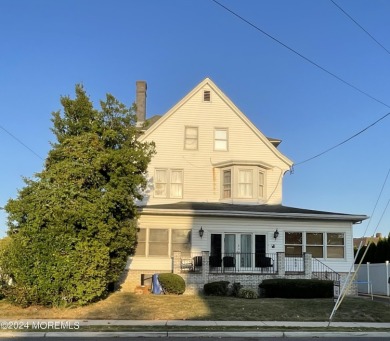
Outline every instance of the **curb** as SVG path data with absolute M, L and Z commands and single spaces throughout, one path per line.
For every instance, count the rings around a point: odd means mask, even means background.
M 266 338 L 264 337 L 272 338 L 276 337 L 283 338 L 305 338 L 309 337 L 313 338 L 342 337 L 352 337 L 357 338 L 362 337 L 373 338 L 377 337 L 386 338 L 390 338 L 390 332 L 48 332 L 44 333 L 40 332 L 5 332 L 0 334 L 0 339 L 4 337 L 17 338 L 17 337 L 42 338 L 48 337 L 71 338 L 83 337 L 84 338 L 94 338 L 109 337 L 122 338 L 163 337 L 181 337 L 185 338 L 202 337 L 216 337 L 220 338 L 229 337 L 254 338 Z

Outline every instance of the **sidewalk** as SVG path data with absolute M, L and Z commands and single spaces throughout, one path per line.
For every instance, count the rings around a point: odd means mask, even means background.
M 204 321 L 160 320 L 87 320 L 36 320 L 28 319 L 15 321 L 5 320 L 0 320 L 1 329 L 0 338 L 5 337 L 29 336 L 40 337 L 63 337 L 67 336 L 80 337 L 165 337 L 170 336 L 193 337 L 307 337 L 385 337 L 390 338 L 390 323 L 356 322 L 332 322 L 328 328 L 328 322 L 254 321 Z M 107 332 L 79 331 L 80 327 L 87 327 L 85 326 L 95 327 L 107 326 L 152 327 L 156 327 L 156 331 L 111 331 Z M 196 331 L 201 327 L 235 327 L 240 328 L 244 327 L 259 328 L 258 332 L 254 329 L 249 331 Z M 193 327 L 193 330 L 185 331 L 176 331 L 170 328 L 163 329 L 166 327 L 176 327 Z M 20 326 L 20 329 L 5 328 L 7 323 L 16 323 L 16 327 Z M 292 330 L 283 330 L 283 328 L 301 328 L 307 329 L 306 331 Z M 39 326 L 43 327 L 44 331 L 33 331 L 33 326 Z M 348 328 L 354 331 L 335 331 L 334 328 Z M 275 330 L 267 330 L 267 328 L 277 328 L 280 327 L 281 331 Z M 314 331 L 307 331 L 311 327 Z

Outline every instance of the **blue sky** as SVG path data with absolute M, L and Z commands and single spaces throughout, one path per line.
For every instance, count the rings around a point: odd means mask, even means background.
M 310 60 L 382 102 L 375 101 L 329 75 L 228 12 L 211 0 L 93 0 L 0 0 L 0 125 L 15 137 L 0 129 L 0 152 L 1 164 L 0 207 L 4 206 L 9 198 L 15 198 L 23 184 L 22 177 L 30 177 L 43 168 L 43 162 L 29 148 L 44 159 L 54 138 L 51 132 L 51 113 L 60 109 L 59 96 L 68 95 L 73 96 L 75 83 L 83 83 L 95 106 L 109 92 L 128 105 L 134 101 L 136 80 L 146 80 L 148 84 L 147 112 L 149 116 L 164 113 L 206 77 L 210 77 L 265 135 L 282 139 L 280 150 L 297 164 L 352 136 L 390 111 L 390 54 L 378 45 L 329 0 L 267 0 L 218 0 L 224 5 Z M 284 177 L 283 205 L 328 211 L 371 215 L 390 165 L 390 116 L 353 140 L 318 158 L 295 167 L 295 172 Z M 334 0 L 340 6 L 385 47 L 390 51 L 390 2 L 385 0 Z M 390 232 L 390 209 L 386 211 L 379 226 L 379 219 L 390 196 L 390 184 L 387 183 L 366 234 L 371 235 L 375 229 L 386 235 Z M 5 235 L 6 215 L 0 210 L 0 237 Z M 361 237 L 367 226 L 367 222 L 354 227 L 354 237 Z M 28 148 L 19 143 L 14 137 L 23 142 Z

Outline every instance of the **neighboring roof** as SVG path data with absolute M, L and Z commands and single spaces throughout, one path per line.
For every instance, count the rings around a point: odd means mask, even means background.
M 141 214 L 185 215 L 193 215 L 233 217 L 260 217 L 267 218 L 290 219 L 330 220 L 341 221 L 349 221 L 355 223 L 360 222 L 368 218 L 366 215 L 359 215 L 320 211 L 297 208 L 280 205 L 251 205 L 233 204 L 221 203 L 199 202 L 179 202 L 175 203 L 143 206 L 139 207 Z

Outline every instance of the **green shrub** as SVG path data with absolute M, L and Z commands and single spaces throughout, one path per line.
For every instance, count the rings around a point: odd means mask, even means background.
M 333 297 L 333 281 L 326 280 L 308 279 L 269 279 L 263 281 L 259 286 L 262 292 L 262 296 L 268 297 L 291 298 L 328 298 Z
M 237 297 L 241 298 L 250 299 L 254 299 L 258 298 L 258 294 L 252 289 L 245 288 L 241 288 L 238 293 Z
M 216 296 L 227 296 L 228 294 L 228 286 L 229 282 L 227 281 L 220 281 L 216 282 L 206 283 L 204 286 L 204 293 L 205 295 Z
M 235 297 L 238 297 L 240 289 L 243 287 L 240 283 L 236 283 L 236 282 L 232 284 L 232 286 L 231 295 Z
M 162 273 L 164 274 L 159 274 L 158 279 L 165 294 L 173 294 L 180 295 L 184 293 L 185 289 L 185 283 L 184 279 L 180 276 L 176 274 L 170 273 Z

